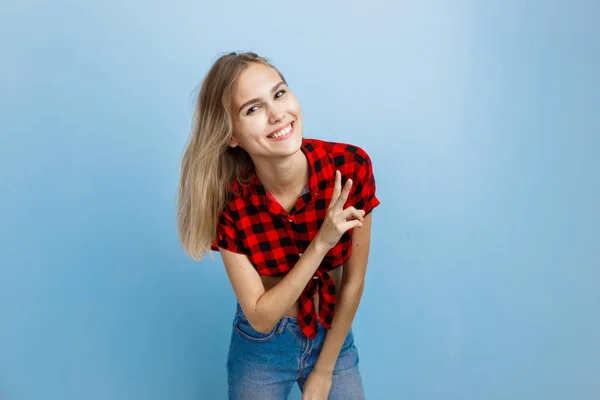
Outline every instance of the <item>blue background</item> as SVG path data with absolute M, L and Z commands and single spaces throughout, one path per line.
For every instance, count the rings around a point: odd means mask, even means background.
M 306 136 L 354 143 L 366 149 L 373 161 L 381 206 L 374 212 L 373 239 L 366 291 L 354 324 L 365 386 L 369 399 L 596 399 L 600 397 L 600 156 L 600 44 L 600 5 L 593 1 L 526 1 L 294 2 L 70 1 L 8 0 L 0 8 L 0 398 L 9 400 L 50 399 L 226 399 L 225 363 L 235 299 L 220 260 L 190 261 L 180 248 L 176 232 L 175 203 L 181 156 L 190 126 L 195 90 L 214 59 L 229 50 L 252 50 L 271 59 L 285 75 L 304 108 Z

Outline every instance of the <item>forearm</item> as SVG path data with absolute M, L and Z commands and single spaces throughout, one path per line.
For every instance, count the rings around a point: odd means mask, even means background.
M 323 373 L 332 374 L 341 349 L 350 329 L 360 303 L 364 289 L 364 281 L 358 283 L 342 282 L 336 306 L 336 310 L 331 329 L 327 333 L 323 346 L 314 368 L 318 372 Z
M 266 330 L 270 330 L 279 321 L 298 299 L 308 283 L 320 265 L 328 250 L 327 246 L 322 243 L 317 236 L 311 243 L 296 264 L 286 275 L 286 276 L 273 287 L 260 296 L 256 303 L 255 311 L 261 321 L 260 325 Z

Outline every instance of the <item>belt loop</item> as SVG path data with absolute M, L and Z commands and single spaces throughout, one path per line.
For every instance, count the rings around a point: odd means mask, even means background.
M 287 318 L 284 316 L 279 322 L 278 327 L 276 332 L 279 336 L 285 329 L 287 324 Z

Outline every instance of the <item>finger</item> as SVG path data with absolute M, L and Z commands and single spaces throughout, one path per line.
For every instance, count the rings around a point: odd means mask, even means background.
M 348 219 L 353 218 L 362 222 L 364 222 L 364 211 L 362 210 L 358 210 L 354 207 L 352 206 L 347 208 L 343 211 L 342 215 L 345 220 L 350 220 Z
M 353 183 L 351 179 L 348 179 L 345 184 L 343 189 L 339 197 L 336 202 L 335 207 L 336 207 L 341 210 L 346 202 L 351 187 Z
M 340 226 L 344 233 L 350 229 L 357 228 L 362 228 L 364 223 L 358 220 L 350 220 L 340 225 Z
M 341 173 L 337 170 L 336 169 L 335 176 L 335 180 L 334 189 L 330 203 L 328 208 L 331 209 L 336 203 L 340 195 L 341 189 Z

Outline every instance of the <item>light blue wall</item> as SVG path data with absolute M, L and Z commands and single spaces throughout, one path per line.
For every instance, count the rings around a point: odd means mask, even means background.
M 600 288 L 600 43 L 600 5 L 594 1 L 398 2 L 267 2 L 7 1 L 0 8 L 0 398 L 11 400 L 225 399 L 225 361 L 235 301 L 220 261 L 191 262 L 179 248 L 174 218 L 180 159 L 192 113 L 193 91 L 216 56 L 231 50 L 253 50 L 270 58 L 283 71 L 304 108 L 307 136 L 354 143 L 367 149 L 373 160 L 381 205 L 376 211 L 367 288 L 354 325 L 368 399 L 517 399 L 580 400 L 600 398 Z

